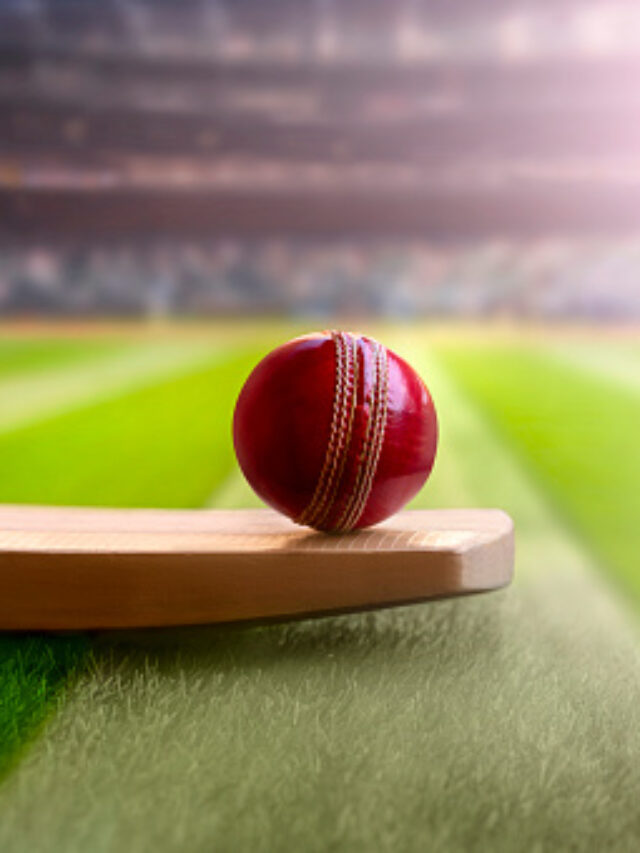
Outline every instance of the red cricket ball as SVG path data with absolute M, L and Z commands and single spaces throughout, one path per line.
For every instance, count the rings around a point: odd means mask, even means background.
M 371 338 L 345 332 L 323 332 L 297 338 L 273 350 L 256 366 L 241 391 L 234 412 L 233 433 L 235 450 L 241 468 L 251 486 L 263 500 L 298 523 L 326 531 L 345 531 L 372 525 L 394 514 L 419 491 L 432 470 L 436 453 L 438 429 L 435 409 L 430 393 L 417 373 L 401 358 Z

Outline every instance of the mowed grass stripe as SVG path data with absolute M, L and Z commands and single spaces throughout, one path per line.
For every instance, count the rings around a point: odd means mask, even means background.
M 598 342 L 583 343 L 575 341 L 561 345 L 556 344 L 545 350 L 548 354 L 577 371 L 595 374 L 606 381 L 607 385 L 618 385 L 623 389 L 629 389 L 640 395 L 640 346 L 628 343 Z
M 0 502 L 70 503 L 103 505 L 200 506 L 217 481 L 227 476 L 231 464 L 229 420 L 238 385 L 255 359 L 253 352 L 230 352 L 224 357 L 218 357 L 205 367 L 103 403 L 96 404 L 0 437 Z M 40 638 L 0 635 L 0 773 L 4 772 L 50 712 L 61 689 L 83 663 L 89 645 L 86 638 Z
M 204 503 L 213 485 L 228 473 L 232 463 L 230 426 L 233 404 L 241 383 L 256 358 L 254 351 L 210 355 L 210 363 L 138 390 L 120 394 L 114 398 L 82 407 L 0 436 L 0 502 L 73 503 L 109 506 L 198 506 Z
M 0 434 L 18 429 L 36 421 L 75 407 L 86 405 L 94 401 L 107 399 L 119 393 L 158 381 L 162 376 L 177 375 L 211 358 L 216 349 L 214 344 L 200 340 L 192 342 L 182 340 L 142 344 L 129 342 L 113 345 L 105 351 L 89 346 L 85 354 L 78 353 L 78 358 L 72 364 L 39 364 L 38 368 L 26 374 L 8 375 L 0 379 Z
M 640 604 L 640 573 L 638 569 L 640 497 L 640 446 L 636 437 L 640 420 L 640 393 L 602 375 L 560 361 L 551 353 L 528 347 L 516 348 L 444 348 L 441 356 L 469 395 L 484 407 L 497 433 L 514 447 L 551 496 L 557 512 L 570 521 L 595 551 L 612 576 Z
M 33 371 L 75 362 L 85 358 L 106 353 L 118 347 L 119 343 L 109 340 L 96 340 L 56 338 L 34 338 L 29 337 L 2 339 L 2 332 L 0 328 L 0 383 L 9 375 L 13 377 Z
M 434 481 L 419 498 L 421 504 L 507 505 L 519 523 L 519 577 L 514 589 L 500 594 L 384 612 L 261 628 L 213 628 L 104 635 L 96 649 L 93 669 L 82 676 L 65 708 L 6 785 L 0 799 L 0 846 L 3 850 L 68 851 L 252 849 L 423 851 L 555 849 L 632 849 L 639 830 L 636 805 L 640 788 L 640 665 L 636 634 L 621 608 L 602 590 L 595 570 L 577 542 L 566 532 L 516 458 L 502 448 L 489 423 L 418 343 L 405 338 L 397 348 L 423 371 L 437 395 L 443 426 L 442 451 Z

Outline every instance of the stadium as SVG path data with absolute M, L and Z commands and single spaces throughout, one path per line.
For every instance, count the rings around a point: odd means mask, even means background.
M 282 624 L 71 633 L 0 633 L 0 849 L 7 851 L 223 850 L 406 851 L 634 850 L 640 841 L 640 633 L 639 500 L 640 336 L 640 10 L 632 0 L 486 0 L 342 0 L 103 0 L 0 1 L 0 503 L 98 507 L 241 508 L 261 505 L 236 466 L 230 428 L 235 399 L 252 368 L 273 346 L 312 329 L 351 328 L 373 335 L 408 360 L 426 380 L 436 402 L 442 435 L 435 471 L 412 508 L 501 507 L 515 520 L 517 556 L 515 585 L 494 595 Z

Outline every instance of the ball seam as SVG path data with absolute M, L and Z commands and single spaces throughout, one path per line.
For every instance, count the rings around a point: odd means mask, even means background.
M 350 354 L 351 358 L 347 365 L 347 375 L 346 379 L 347 393 L 345 397 L 343 413 L 347 419 L 346 428 L 342 431 L 336 454 L 336 461 L 337 473 L 331 489 L 326 492 L 324 507 L 320 507 L 313 522 L 315 527 L 325 527 L 327 519 L 334 507 L 347 462 L 357 404 L 357 394 L 359 379 L 359 364 L 357 339 L 348 333 L 341 333 L 345 344 Z M 349 371 L 349 362 L 352 366 Z
M 348 444 L 345 440 L 346 434 L 350 435 L 355 397 L 353 370 L 354 353 L 351 336 L 338 332 L 331 332 L 335 348 L 335 367 L 334 394 L 330 432 L 322 468 L 311 501 L 295 520 L 299 524 L 314 526 L 322 523 L 332 506 L 332 501 L 328 499 L 336 493 L 346 457 Z M 352 404 L 348 406 L 350 395 Z
M 364 438 L 355 480 L 349 499 L 335 525 L 335 529 L 345 531 L 352 529 L 359 521 L 365 508 L 371 492 L 380 457 L 386 429 L 388 402 L 388 359 L 386 349 L 377 342 L 372 342 L 374 350 L 374 372 L 371 409 Z

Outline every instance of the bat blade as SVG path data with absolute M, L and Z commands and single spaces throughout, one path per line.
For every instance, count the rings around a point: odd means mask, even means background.
M 298 617 L 390 606 L 497 589 L 509 583 L 513 573 L 514 539 L 512 519 L 499 510 L 419 510 L 402 512 L 372 529 L 332 536 L 302 528 L 269 510 L 132 510 L 7 506 L 0 508 L 0 630 L 71 630 L 165 626 Z

